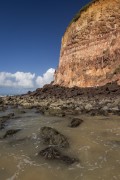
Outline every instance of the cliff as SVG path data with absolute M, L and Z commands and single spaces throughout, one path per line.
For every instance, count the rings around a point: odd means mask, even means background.
M 54 84 L 67 87 L 79 86 L 77 87 L 88 87 L 101 86 L 106 84 L 110 82 L 117 81 L 120 85 L 120 0 L 95 0 L 81 10 L 73 19 L 66 31 L 62 39 L 61 51 L 60 56 L 60 60 L 58 68 L 55 73 L 55 77 Z

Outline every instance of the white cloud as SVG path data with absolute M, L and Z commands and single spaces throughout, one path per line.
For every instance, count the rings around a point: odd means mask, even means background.
M 35 74 L 21 72 L 17 72 L 13 74 L 12 73 L 4 72 L 0 72 L 0 86 L 3 87 L 7 87 L 22 88 L 33 88 L 34 86 L 33 81 L 34 83 Z
M 4 72 L 0 72 L 0 87 L 17 88 L 22 88 L 26 89 L 33 88 L 41 87 L 46 84 L 50 83 L 53 79 L 54 71 L 56 71 L 52 68 L 51 68 L 47 70 L 45 74 L 42 75 L 44 76 L 37 76 L 36 78 L 36 75 L 29 72 L 25 73 L 26 72 L 20 72 L 12 73 Z
M 25 88 L 23 87 L 28 88 L 33 88 L 34 86 L 34 84 L 35 74 L 21 72 L 17 72 L 14 74 L 17 84 L 17 86 L 21 87 Z
M 43 74 L 43 76 L 39 76 L 36 78 L 36 82 L 37 86 L 42 87 L 43 85 L 48 84 L 52 81 L 53 81 L 54 77 L 53 78 L 55 70 L 56 69 L 51 68 L 47 70 L 46 73 Z

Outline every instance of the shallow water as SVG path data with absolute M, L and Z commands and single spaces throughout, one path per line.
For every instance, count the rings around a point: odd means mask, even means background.
M 79 116 L 85 121 L 80 126 L 76 128 L 72 128 L 68 127 L 70 119 L 68 118 L 51 117 L 45 116 L 35 113 L 35 110 L 24 110 L 27 112 L 23 114 L 17 112 L 13 109 L 9 109 L 8 112 L 15 112 L 17 118 L 10 120 L 4 130 L 0 131 L 0 137 L 2 137 L 8 129 L 15 129 L 19 128 L 22 130 L 12 137 L 9 137 L 3 140 L 0 140 L 0 180 L 52 180 L 68 180 L 66 179 L 73 180 L 120 180 L 120 117 L 111 115 L 108 117 L 97 116 L 99 117 Z M 70 147 L 66 150 L 64 150 L 64 153 L 70 156 L 74 157 L 79 158 L 80 162 L 69 166 L 57 161 L 48 161 L 38 156 L 40 150 L 47 146 L 43 145 L 40 136 L 40 128 L 43 126 L 49 126 L 55 128 L 67 137 L 70 143 Z M 4 115 L 3 111 L 0 116 Z

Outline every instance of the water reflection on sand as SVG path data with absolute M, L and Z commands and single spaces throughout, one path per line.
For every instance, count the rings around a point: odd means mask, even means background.
M 68 127 L 69 122 L 69 118 L 51 117 L 45 116 L 35 113 L 35 110 L 26 110 L 26 113 L 16 114 L 17 118 L 10 120 L 8 124 L 5 129 L 0 131 L 0 137 L 2 137 L 8 129 L 15 129 L 19 128 L 23 129 L 14 136 L 4 139 L 0 139 L 0 179 L 3 180 L 34 180 L 57 180 L 68 180 L 66 179 L 73 180 L 120 180 L 120 117 L 111 115 L 108 117 L 97 116 L 93 117 L 87 116 L 80 116 L 84 121 L 80 126 L 76 128 L 72 128 Z M 43 126 L 49 126 L 55 128 L 67 137 L 70 143 L 70 148 L 64 151 L 69 155 L 72 155 L 80 159 L 80 162 L 69 166 L 57 161 L 48 161 L 38 156 L 39 151 L 45 147 L 41 142 L 40 133 L 40 128 Z M 8 111 L 15 112 L 15 109 L 13 109 Z M 0 116 L 4 115 L 1 112 Z

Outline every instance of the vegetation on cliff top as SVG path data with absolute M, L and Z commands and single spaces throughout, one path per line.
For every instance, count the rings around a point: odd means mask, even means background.
M 66 30 L 67 32 L 67 30 L 73 22 L 76 22 L 80 17 L 82 13 L 83 12 L 87 10 L 92 4 L 100 0 L 93 0 L 87 4 L 80 9 L 79 11 L 74 17 L 71 21 Z

